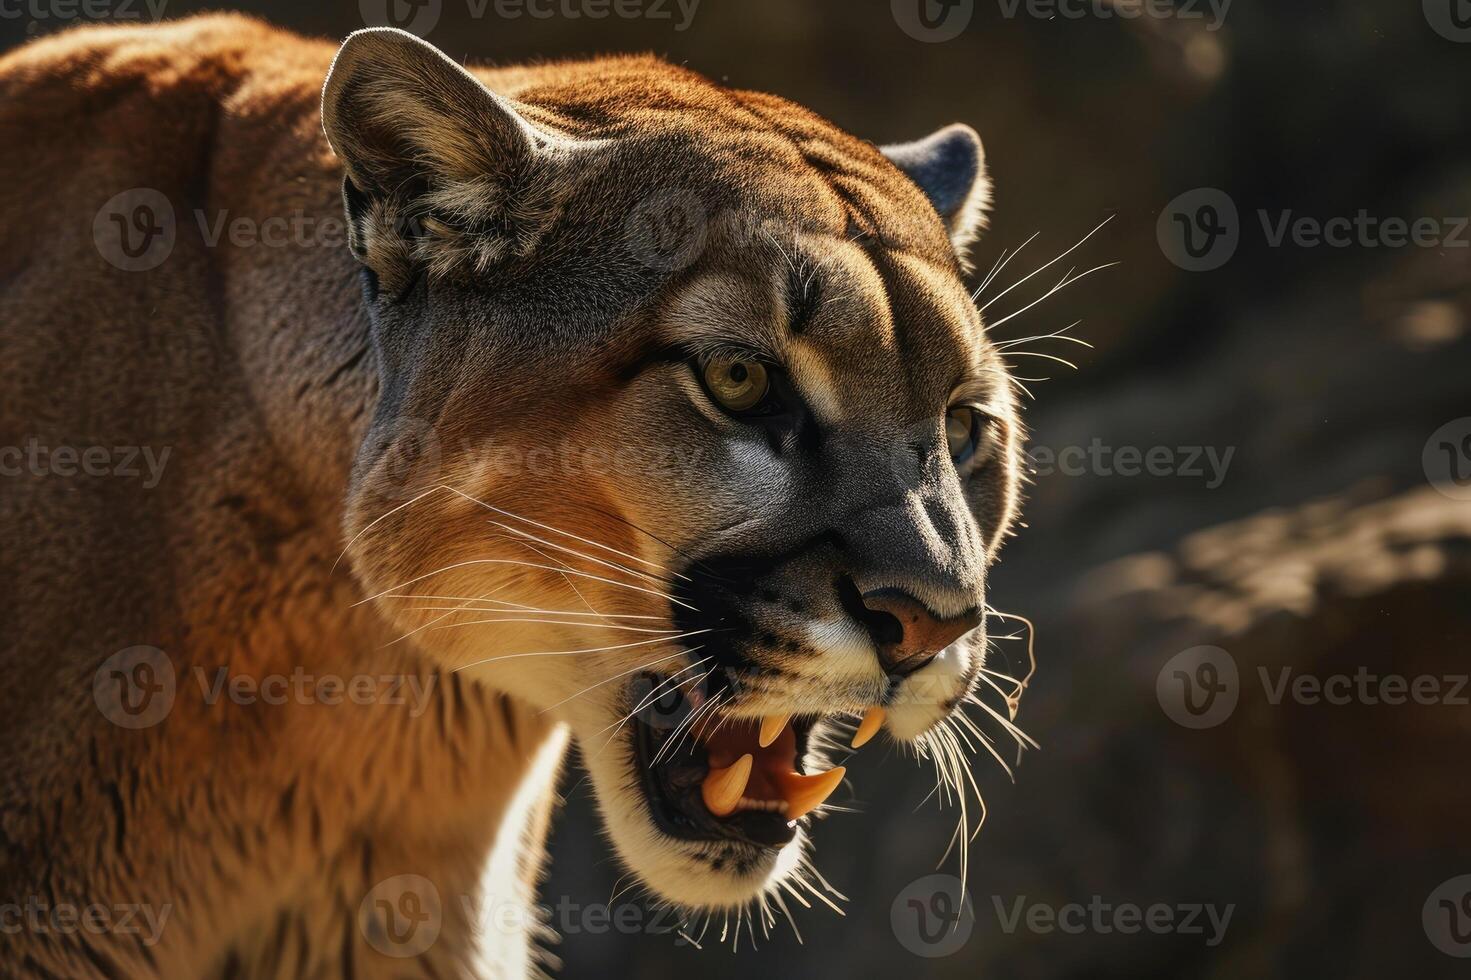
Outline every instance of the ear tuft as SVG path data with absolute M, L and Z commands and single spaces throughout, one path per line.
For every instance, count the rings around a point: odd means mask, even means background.
M 370 28 L 350 34 L 334 59 L 323 88 L 321 113 L 324 133 L 345 168 L 344 199 L 352 251 L 379 276 L 388 295 L 411 281 L 418 267 L 439 275 L 465 263 L 481 270 L 509 256 L 524 256 L 534 249 L 554 212 L 554 196 L 534 192 L 548 164 L 543 137 L 508 101 L 494 93 L 466 69 L 413 34 L 392 28 Z
M 957 122 L 917 141 L 881 147 L 882 152 L 924 192 L 945 224 L 956 252 L 964 262 L 969 248 L 984 228 L 991 199 L 991 185 L 985 171 L 984 151 L 980 138 L 971 127 Z

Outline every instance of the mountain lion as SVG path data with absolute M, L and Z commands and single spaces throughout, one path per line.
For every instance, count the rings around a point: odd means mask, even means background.
M 0 430 L 5 765 L 0 773 L 0 902 L 8 903 L 3 971 L 34 977 L 519 977 L 540 968 L 535 890 L 562 757 L 575 742 L 618 858 L 657 898 L 718 929 L 832 892 L 809 859 L 814 819 L 846 791 L 839 758 L 877 734 L 937 754 L 962 750 L 950 726 L 983 670 L 985 575 L 1015 518 L 1022 432 L 1013 384 L 964 285 L 966 251 L 982 226 L 989 193 L 979 139 L 964 125 L 882 150 L 781 98 L 726 87 L 649 56 L 467 70 L 415 36 L 386 28 L 356 32 L 339 48 L 235 16 L 208 16 L 148 27 L 87 27 L 29 43 L 0 59 L 2 155 Z

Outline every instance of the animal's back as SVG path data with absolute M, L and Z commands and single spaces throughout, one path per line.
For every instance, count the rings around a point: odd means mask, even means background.
M 93 703 L 93 676 L 115 651 L 143 645 L 174 651 L 216 643 L 260 596 L 248 571 L 268 548 L 308 550 L 307 539 L 335 539 L 335 515 L 292 514 L 285 505 L 300 446 L 273 439 L 273 394 L 249 382 L 277 319 L 296 296 L 311 294 L 322 313 L 351 309 L 356 287 L 349 261 L 324 248 L 292 276 L 296 248 L 239 248 L 205 233 L 222 218 L 337 211 L 337 170 L 318 128 L 315 100 L 333 49 L 237 16 L 212 16 L 161 27 L 88 27 L 35 42 L 0 58 L 0 214 L 0 536 L 0 670 L 0 727 L 9 748 L 0 781 L 0 895 L 31 884 L 24 869 L 62 833 L 117 835 L 129 830 L 107 802 L 119 732 Z M 64 892 L 84 853 L 54 852 L 52 886 Z M 77 805 L 42 814 L 29 803 L 65 795 Z
M 86 27 L 34 43 L 0 58 L 0 161 L 11 178 L 0 187 L 0 668 L 8 679 L 0 688 L 0 898 L 53 903 L 132 902 L 181 922 L 143 942 L 37 932 L 6 966 L 26 975 L 288 975 L 388 971 L 397 963 L 342 935 L 364 893 L 402 861 L 471 893 L 486 859 L 484 829 L 468 835 L 416 817 L 438 852 L 401 856 L 405 774 L 447 814 L 477 813 L 491 829 L 551 727 L 494 693 L 424 671 L 392 638 L 333 560 L 342 552 L 340 498 L 377 389 L 358 272 L 342 229 L 341 168 L 322 134 L 318 98 L 336 46 L 291 35 L 244 17 L 220 15 L 154 27 Z M 459 707 L 430 726 L 391 703 L 208 698 L 218 678 L 348 675 L 372 651 L 371 671 L 421 683 L 428 717 Z M 120 717 L 105 688 L 114 658 L 136 672 L 138 647 L 160 650 L 175 690 L 163 719 Z M 505 897 L 532 879 L 539 851 L 506 859 Z M 462 939 L 443 935 L 431 956 L 444 976 L 466 956 Z M 451 741 L 478 767 L 475 776 L 445 765 Z M 501 954 L 512 964 L 528 947 L 509 942 Z M 556 752 L 545 758 L 543 780 L 555 779 Z
M 168 640 L 168 625 L 155 619 L 161 605 L 173 605 L 163 587 L 182 573 L 173 547 L 202 528 L 191 526 L 209 468 L 232 463 L 252 439 L 229 450 L 221 426 L 247 433 L 253 395 L 244 383 L 231 319 L 261 315 L 251 292 L 265 298 L 250 270 L 281 258 L 211 245 L 199 234 L 197 217 L 286 206 L 266 199 L 273 156 L 295 158 L 293 187 L 306 189 L 302 149 L 315 142 L 324 161 L 331 155 L 308 124 L 316 119 L 311 100 L 332 53 L 329 45 L 303 41 L 241 16 L 214 16 L 162 28 L 93 26 L 30 44 L 0 59 L 0 159 L 9 178 L 0 189 L 0 388 L 0 445 L 20 450 L 7 455 L 3 519 L 7 547 L 0 568 L 11 606 L 6 615 L 6 658 L 46 652 L 0 691 L 0 716 L 38 706 L 72 650 Z M 334 206 L 330 162 L 317 174 L 314 206 Z M 283 116 L 301 118 L 300 126 L 281 126 Z

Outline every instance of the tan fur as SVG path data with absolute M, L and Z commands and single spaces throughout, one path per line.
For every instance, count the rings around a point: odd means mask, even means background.
M 0 61 L 6 167 L 36 176 L 47 195 L 10 185 L 3 198 L 4 443 L 17 446 L 33 433 L 52 443 L 174 446 L 164 480 L 150 492 L 119 478 L 12 477 L 5 488 L 5 675 L 0 701 L 9 752 L 0 783 L 0 900 L 168 908 L 158 944 L 143 948 L 134 936 L 24 931 L 5 937 L 5 968 L 26 976 L 393 975 L 404 965 L 373 950 L 354 922 L 362 899 L 376 883 L 405 872 L 435 880 L 451 914 L 421 969 L 468 977 L 471 945 L 459 898 L 478 896 L 499 813 L 553 726 L 509 698 L 423 663 L 386 628 L 341 567 L 340 491 L 374 386 L 370 373 L 345 372 L 333 388 L 319 383 L 362 342 L 354 264 L 341 248 L 194 250 L 183 234 L 162 277 L 122 272 L 104 263 L 89 238 L 90 216 L 118 189 L 153 185 L 173 199 L 181 227 L 194 224 L 185 204 L 259 218 L 301 210 L 321 222 L 337 213 L 339 172 L 316 123 L 316 94 L 336 46 L 303 40 L 239 17 L 211 17 L 156 29 L 83 29 L 25 47 Z M 196 668 L 213 684 L 219 666 L 231 675 L 412 675 L 436 686 L 421 724 L 404 705 L 204 703 Z M 115 727 L 91 697 L 93 673 L 109 654 L 141 643 L 163 649 L 175 665 L 178 694 L 165 722 L 138 732 Z M 539 850 L 522 852 L 520 875 L 538 874 Z M 506 976 L 523 972 L 513 951 Z
M 649 57 L 474 73 L 535 129 L 511 133 L 493 107 L 469 128 L 401 99 L 388 61 L 360 93 L 379 109 L 364 124 L 391 126 L 439 178 L 425 195 L 375 198 L 351 254 L 340 236 L 271 247 L 206 246 L 198 223 L 298 215 L 321 234 L 341 224 L 343 164 L 323 137 L 318 95 L 337 48 L 233 16 L 208 16 L 152 28 L 88 28 L 41 40 L 0 58 L 0 152 L 12 179 L 0 193 L 0 445 L 168 446 L 172 456 L 156 488 L 120 477 L 4 477 L 0 729 L 10 750 L 0 778 L 0 902 L 168 907 L 155 945 L 129 934 L 27 929 L 5 939 L 4 968 L 23 976 L 521 976 L 534 967 L 533 917 L 489 935 L 476 910 L 530 903 L 568 730 L 581 742 L 620 855 L 667 894 L 688 878 L 688 856 L 650 835 L 626 783 L 627 747 L 605 735 L 626 709 L 617 680 L 650 659 L 645 647 L 552 657 L 532 655 L 636 643 L 617 627 L 565 619 L 581 610 L 670 621 L 666 592 L 688 550 L 761 527 L 750 506 L 781 480 L 698 486 L 692 476 L 734 465 L 719 440 L 688 446 L 690 380 L 661 369 L 628 381 L 617 368 L 672 330 L 668 309 L 701 309 L 709 327 L 780 317 L 780 287 L 751 272 L 753 245 L 821 247 L 836 293 L 794 357 L 825 390 L 822 411 L 879 441 L 913 420 L 900 376 L 925 390 L 924 419 L 944 413 L 946 371 L 968 370 L 1003 426 L 996 478 L 972 492 L 974 552 L 990 562 L 1014 515 L 1019 424 L 1004 370 L 982 338 L 947 230 L 920 193 L 872 147 L 781 99 L 727 90 Z M 383 360 L 362 301 L 358 260 L 378 272 L 383 291 L 467 287 L 540 255 L 547 237 L 578 222 L 623 222 L 621 209 L 569 205 L 596 185 L 572 167 L 601 145 L 646 132 L 699 145 L 699 158 L 660 177 L 750 196 L 717 199 L 701 278 L 678 279 L 661 310 L 639 309 L 608 335 L 539 346 L 490 343 L 469 329 L 430 353 L 438 386 L 409 392 L 397 423 L 425 422 L 436 450 L 428 472 L 402 482 L 362 443 L 376 437 Z M 405 705 L 330 703 L 319 688 L 281 704 L 208 703 L 206 688 L 222 667 L 229 677 L 386 675 L 429 687 L 422 716 Z M 97 212 L 114 194 L 139 186 L 160 191 L 174 208 L 178 237 L 165 263 L 147 273 L 117 269 L 92 233 Z M 93 694 L 100 666 L 118 652 L 142 645 L 162 650 L 177 677 L 173 707 L 160 723 L 137 731 L 113 724 Z M 401 874 L 429 879 L 443 903 L 438 940 L 415 958 L 383 956 L 358 916 L 375 888 Z M 838 687 L 819 661 L 769 651 L 794 671 L 789 687 L 741 706 L 749 716 L 773 696 L 817 710 L 860 709 L 884 684 L 873 665 L 849 666 Z M 692 884 L 680 902 L 735 907 L 791 873 L 804 837 L 775 863 Z M 556 438 L 615 460 L 675 449 L 676 470 L 560 472 L 527 464 Z M 903 714 L 901 738 L 918 737 L 954 706 L 983 657 L 981 638 L 963 668 L 933 674 L 944 697 Z M 564 611 L 563 625 L 500 616 L 483 629 L 448 607 L 492 595 Z M 782 239 L 725 221 L 744 212 L 777 216 Z M 499 448 L 518 459 L 511 478 L 491 466 Z M 511 511 L 559 533 L 504 526 Z M 749 288 L 704 294 L 723 275 Z M 881 473 L 887 457 L 876 448 L 861 465 Z M 614 295 L 621 281 L 576 284 Z M 935 607 L 973 599 L 937 591 Z

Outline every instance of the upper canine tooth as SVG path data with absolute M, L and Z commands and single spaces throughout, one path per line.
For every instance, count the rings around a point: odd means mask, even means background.
M 753 755 L 747 752 L 731 766 L 721 769 L 712 768 L 707 774 L 701 786 L 702 799 L 711 813 L 718 817 L 727 816 L 736 809 L 745 791 L 753 765 Z
M 858 727 L 850 743 L 852 748 L 856 749 L 861 747 L 869 741 L 879 730 L 882 726 L 886 716 L 885 710 L 878 706 L 873 706 L 868 710 Z
M 785 728 L 790 718 L 789 713 L 779 715 L 768 715 L 762 718 L 758 739 L 759 745 L 764 748 L 772 744 Z
M 782 790 L 786 801 L 785 817 L 790 821 L 794 821 L 821 805 L 843 780 L 846 771 L 844 767 L 837 767 L 827 772 L 810 775 L 803 775 L 793 772 L 778 774 L 775 778 Z

